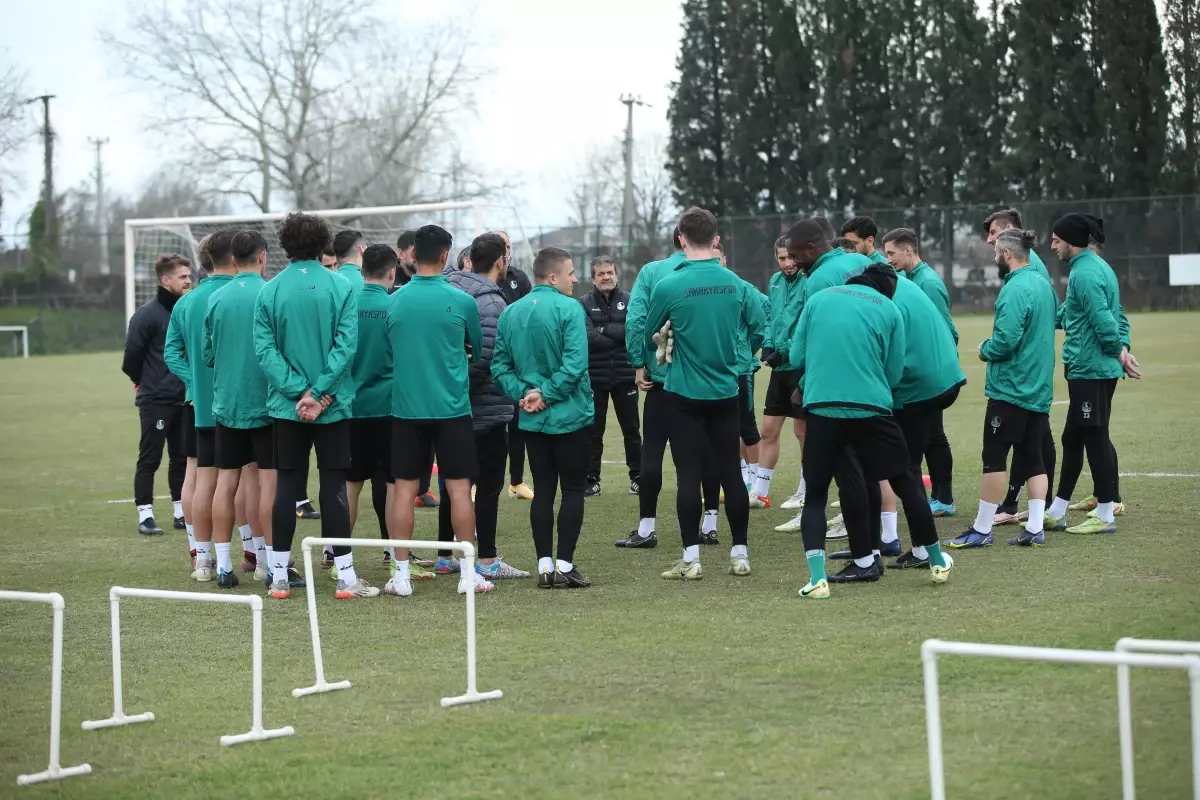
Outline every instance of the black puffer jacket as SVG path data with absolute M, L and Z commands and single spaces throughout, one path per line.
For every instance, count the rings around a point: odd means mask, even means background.
M 156 298 L 145 304 L 134 313 L 129 322 L 122 366 L 122 370 L 138 388 L 135 400 L 136 405 L 182 405 L 185 400 L 185 387 L 181 380 L 167 368 L 163 355 L 166 335 L 173 308 L 179 297 L 159 286 Z
M 532 287 L 529 277 L 523 272 L 515 268 L 511 268 L 505 280 L 501 282 L 499 287 L 507 304 L 511 305 L 531 292 Z
M 499 317 L 507 306 L 504 296 L 499 287 L 490 280 L 474 273 L 454 270 L 445 273 L 450 284 L 472 296 L 477 301 L 482 331 L 482 351 L 474 357 L 469 366 L 470 396 L 474 430 L 479 431 L 501 425 L 507 425 L 513 416 L 514 408 L 512 403 L 492 380 L 490 371 Z
M 630 294 L 617 288 L 607 295 L 594 289 L 580 299 L 585 312 L 589 350 L 589 370 L 592 386 L 608 386 L 634 383 L 634 370 L 628 361 L 625 337 L 625 325 L 630 298 Z

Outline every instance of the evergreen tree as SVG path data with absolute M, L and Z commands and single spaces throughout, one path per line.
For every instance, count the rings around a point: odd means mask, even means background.
M 1166 0 L 1165 14 L 1167 57 L 1170 74 L 1173 112 L 1171 116 L 1171 163 L 1175 191 L 1182 193 L 1200 193 L 1200 0 Z

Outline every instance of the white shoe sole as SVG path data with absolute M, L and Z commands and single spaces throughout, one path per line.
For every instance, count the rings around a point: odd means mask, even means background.
M 848 534 L 844 525 L 839 525 L 827 531 L 826 538 L 828 540 L 839 540 L 848 538 Z
M 801 510 L 804 506 L 804 500 L 793 497 L 784 502 L 780 507 L 782 510 Z

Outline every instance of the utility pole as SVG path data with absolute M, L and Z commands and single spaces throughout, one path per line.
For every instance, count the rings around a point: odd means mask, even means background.
M 50 101 L 55 95 L 44 95 L 30 99 L 27 103 L 32 103 L 39 100 L 43 103 L 44 122 L 43 126 L 44 158 L 43 211 L 44 215 L 46 240 L 52 253 L 57 250 L 56 218 L 54 204 L 53 181 L 53 133 L 50 121 Z
M 627 106 L 627 121 L 624 144 L 625 180 L 622 213 L 622 237 L 627 249 L 632 241 L 632 232 L 634 205 L 633 176 L 633 105 L 648 106 L 641 98 L 627 94 L 621 96 L 620 101 Z
M 96 224 L 99 235 L 100 257 L 100 274 L 105 275 L 110 275 L 109 236 L 105 201 L 103 172 L 102 147 L 109 142 L 108 138 L 101 139 L 89 137 L 89 142 L 95 146 L 96 152 Z

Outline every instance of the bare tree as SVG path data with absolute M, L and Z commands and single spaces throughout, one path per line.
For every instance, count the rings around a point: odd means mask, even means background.
M 582 229 L 584 239 L 583 244 L 587 244 L 588 232 L 619 221 L 621 209 L 621 183 L 614 178 L 615 172 L 619 167 L 619 154 L 611 146 L 591 148 L 581 161 L 570 186 L 566 199 L 570 204 L 572 215 L 571 222 Z
M 31 130 L 26 104 L 27 96 L 25 73 L 7 59 L 7 51 L 0 51 L 0 208 L 2 208 L 4 191 L 16 180 L 14 159 L 27 143 Z
M 673 200 L 674 193 L 670 175 L 665 167 L 667 147 L 665 136 L 657 135 L 635 141 L 633 185 L 634 191 L 634 221 L 632 235 L 635 242 L 653 249 L 657 246 L 672 225 L 672 219 L 678 211 Z
M 374 16 L 373 0 L 192 0 L 180 10 L 147 1 L 135 7 L 123 29 L 100 34 L 128 78 L 152 90 L 160 102 L 151 127 L 169 139 L 173 148 L 186 150 L 191 165 L 219 190 L 251 199 L 263 211 L 269 211 L 281 194 L 298 207 L 354 205 L 372 199 L 389 202 L 422 202 L 435 183 L 436 163 L 452 138 L 453 128 L 446 124 L 463 106 L 476 75 L 464 63 L 469 40 L 453 22 L 413 25 L 400 34 Z M 375 190 L 385 185 L 390 196 L 382 199 Z

